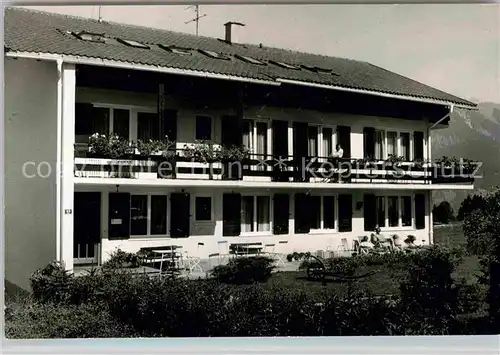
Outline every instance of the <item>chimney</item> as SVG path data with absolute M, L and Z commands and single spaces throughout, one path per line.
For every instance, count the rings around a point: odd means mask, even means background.
M 245 24 L 237 22 L 228 22 L 224 24 L 225 28 L 225 41 L 228 43 L 233 43 L 232 30 L 232 25 L 243 26 L 245 26 Z

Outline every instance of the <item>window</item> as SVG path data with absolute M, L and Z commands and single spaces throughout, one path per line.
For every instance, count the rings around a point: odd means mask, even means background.
M 334 127 L 325 126 L 317 125 L 308 125 L 308 152 L 309 156 L 314 157 L 326 157 L 330 156 L 334 152 L 334 148 L 336 143 L 335 131 Z
M 110 108 L 94 107 L 93 112 L 93 133 L 96 133 L 108 135 L 109 134 L 110 116 Z
M 410 133 L 406 132 L 400 134 L 401 144 L 400 155 L 403 156 L 405 161 L 410 161 Z
M 385 137 L 385 132 L 380 130 L 376 130 L 375 133 L 375 154 L 374 158 L 378 160 L 380 160 L 384 159 L 384 155 Z
M 195 200 L 195 217 L 196 221 L 211 221 L 212 219 L 212 201 L 211 197 L 196 197 Z
M 319 155 L 318 142 L 318 127 L 316 126 L 309 126 L 308 129 L 308 155 L 311 157 L 316 157 Z
M 148 195 L 131 195 L 131 235 L 148 235 Z
M 242 227 L 241 229 L 243 233 L 258 232 L 271 232 L 270 213 L 270 196 L 243 196 L 241 209 L 242 211 Z
M 212 138 L 212 118 L 209 116 L 196 116 L 196 128 L 195 139 L 197 140 L 210 141 Z
M 301 65 L 301 67 L 307 70 L 317 73 L 331 73 L 332 71 L 331 69 L 323 68 L 316 66 Z
M 74 36 L 81 40 L 89 41 L 94 42 L 103 43 L 105 42 L 104 35 L 103 33 L 94 33 L 83 31 L 77 33 L 75 32 L 71 32 Z
M 256 158 L 261 159 L 266 157 L 270 154 L 269 145 L 269 134 L 270 130 L 269 126 L 269 122 L 263 121 L 257 121 L 247 119 L 243 121 L 243 145 L 254 152 Z M 259 168 L 264 168 L 264 166 L 259 166 Z
M 130 111 L 126 109 L 113 109 L 113 132 L 123 138 L 129 140 L 130 115 Z
M 132 47 L 147 49 L 151 48 L 149 46 L 139 42 L 131 40 L 117 38 L 117 41 L 125 45 Z
M 167 235 L 167 196 L 163 195 L 151 195 L 151 230 L 150 235 Z
M 335 229 L 335 196 L 310 196 L 309 199 L 310 203 L 308 205 L 309 210 L 310 214 L 310 229 L 314 230 Z
M 408 132 L 389 131 L 381 130 L 376 130 L 370 127 L 364 127 L 364 156 L 367 158 L 372 157 L 378 160 L 387 159 L 390 155 L 403 157 L 405 161 L 411 161 L 412 157 L 411 146 L 412 145 L 411 141 L 413 136 Z
M 241 55 L 235 54 L 234 57 L 248 63 L 260 65 L 265 65 L 267 64 L 261 61 L 247 56 L 243 56 Z
M 137 112 L 137 139 L 145 141 L 152 139 L 159 139 L 160 128 L 159 121 L 159 117 L 157 113 L 143 112 Z
M 177 54 L 186 55 L 190 55 L 192 54 L 190 49 L 189 48 L 185 48 L 172 46 L 167 46 L 160 44 L 158 46 L 163 49 L 170 52 Z
M 227 56 L 223 54 L 212 51 L 206 50 L 198 49 L 199 52 L 211 58 L 218 59 L 226 60 L 230 60 L 230 57 Z
M 283 62 L 270 60 L 269 59 L 269 63 L 276 65 L 283 68 L 295 70 L 300 70 L 300 67 Z
M 401 202 L 402 210 L 402 226 L 411 226 L 412 224 L 412 200 L 411 196 L 402 196 L 401 198 L 402 204 Z
M 390 156 L 390 155 L 397 156 L 397 132 L 387 132 L 387 155 Z

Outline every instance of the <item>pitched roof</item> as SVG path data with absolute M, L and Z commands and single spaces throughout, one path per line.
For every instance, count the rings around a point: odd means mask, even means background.
M 473 103 L 366 62 L 248 44 L 229 44 L 219 39 L 144 27 L 107 22 L 100 22 L 90 19 L 12 7 L 5 9 L 5 27 L 4 44 L 6 52 L 27 52 L 60 54 L 109 60 L 134 64 L 143 64 L 169 68 L 184 69 L 256 79 L 267 80 L 283 79 L 420 98 L 443 101 L 473 107 L 477 106 Z M 82 31 L 103 34 L 111 40 L 101 43 L 78 39 L 71 32 L 78 33 Z M 191 55 L 173 53 L 162 48 L 163 45 L 191 49 Z M 148 45 L 149 49 L 133 47 L 120 42 L 115 39 L 136 41 Z M 199 50 L 216 52 L 230 56 L 229 60 L 211 58 Z M 300 68 L 292 69 L 276 65 L 276 62 L 282 62 Z M 264 62 L 263 65 L 244 60 L 242 56 Z M 327 69 L 331 72 L 311 71 L 307 67 Z

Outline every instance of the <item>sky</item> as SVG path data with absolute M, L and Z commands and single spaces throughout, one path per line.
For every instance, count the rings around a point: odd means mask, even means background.
M 199 22 L 199 35 L 224 38 L 224 22 L 235 21 L 244 23 L 245 27 L 232 28 L 238 42 L 251 43 L 366 61 L 463 98 L 476 101 L 488 101 L 500 103 L 500 4 L 463 4 L 363 5 L 203 5 L 199 7 L 200 15 L 206 14 Z M 112 21 L 195 34 L 195 23 L 184 23 L 195 17 L 194 9 L 179 5 L 141 6 L 122 6 L 101 6 L 101 16 L 104 21 Z M 94 18 L 98 17 L 98 6 L 29 6 L 35 9 Z

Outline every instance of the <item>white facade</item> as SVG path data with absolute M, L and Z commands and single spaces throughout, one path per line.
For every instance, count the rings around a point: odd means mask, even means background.
M 204 257 L 211 253 L 221 252 L 232 242 L 258 242 L 277 245 L 284 240 L 281 252 L 336 250 L 344 238 L 349 242 L 372 231 L 365 231 L 362 201 L 365 192 L 381 196 L 408 196 L 412 202 L 410 225 L 403 226 L 401 212 L 398 217 L 397 226 L 381 228 L 388 235 L 397 234 L 403 239 L 410 234 L 415 236 L 417 244 L 432 242 L 431 190 L 441 187 L 409 183 L 372 185 L 368 183 L 339 184 L 266 182 L 266 180 L 222 181 L 158 179 L 146 176 L 136 179 L 74 177 L 75 102 L 91 103 L 95 106 L 129 110 L 129 139 L 135 141 L 137 137 L 137 112 L 157 112 L 157 95 L 76 87 L 75 66 L 60 63 L 8 58 L 6 62 L 6 163 L 6 259 L 6 279 L 27 288 L 27 279 L 32 272 L 54 259 L 63 261 L 69 271 L 74 269 L 74 192 L 99 192 L 101 197 L 99 249 L 95 258 L 103 263 L 116 248 L 136 253 L 141 247 L 162 246 L 172 244 L 184 246 L 184 251 Z M 109 194 L 118 191 L 136 195 L 147 195 L 148 216 L 151 216 L 151 195 L 169 196 L 176 192 L 188 193 L 190 197 L 190 236 L 186 238 L 170 238 L 168 233 L 161 235 L 149 235 L 152 227 L 148 225 L 146 234 L 133 236 L 124 240 L 110 240 L 108 236 L 108 212 Z M 424 158 L 429 159 L 430 141 L 427 135 L 428 126 L 424 120 L 418 121 L 263 107 L 245 108 L 244 118 L 268 123 L 268 153 L 272 148 L 271 119 L 289 121 L 288 154 L 293 155 L 292 122 L 304 122 L 322 127 L 351 126 L 351 158 L 363 158 L 363 127 L 370 127 L 398 132 L 411 132 L 415 130 L 424 132 Z M 223 237 L 223 209 L 222 198 L 225 193 L 239 193 L 243 196 L 269 196 L 269 226 L 263 232 L 243 233 L 237 237 Z M 335 215 L 332 228 L 326 228 L 324 220 L 307 234 L 294 234 L 294 194 L 308 192 L 315 196 L 333 196 Z M 202 115 L 212 117 L 212 139 L 214 144 L 221 144 L 221 116 L 235 113 L 231 110 L 197 110 L 170 100 L 166 107 L 178 110 L 177 148 L 195 141 L 195 116 Z M 275 193 L 286 193 L 290 198 L 288 234 L 272 235 L 272 201 Z M 352 194 L 352 231 L 338 232 L 338 195 Z M 51 163 L 52 173 L 46 178 L 26 178 L 22 176 L 22 166 L 27 161 L 34 161 L 34 170 L 42 161 Z M 425 226 L 422 230 L 415 227 L 415 192 L 426 196 Z M 196 197 L 210 197 L 210 217 L 200 221 L 196 220 Z M 170 202 L 166 203 L 167 232 L 170 226 Z M 56 172 L 57 162 L 61 162 L 61 177 Z M 318 129 L 318 140 L 322 139 L 322 129 Z M 398 202 L 401 211 L 402 198 Z M 410 150 L 414 147 L 411 139 Z

